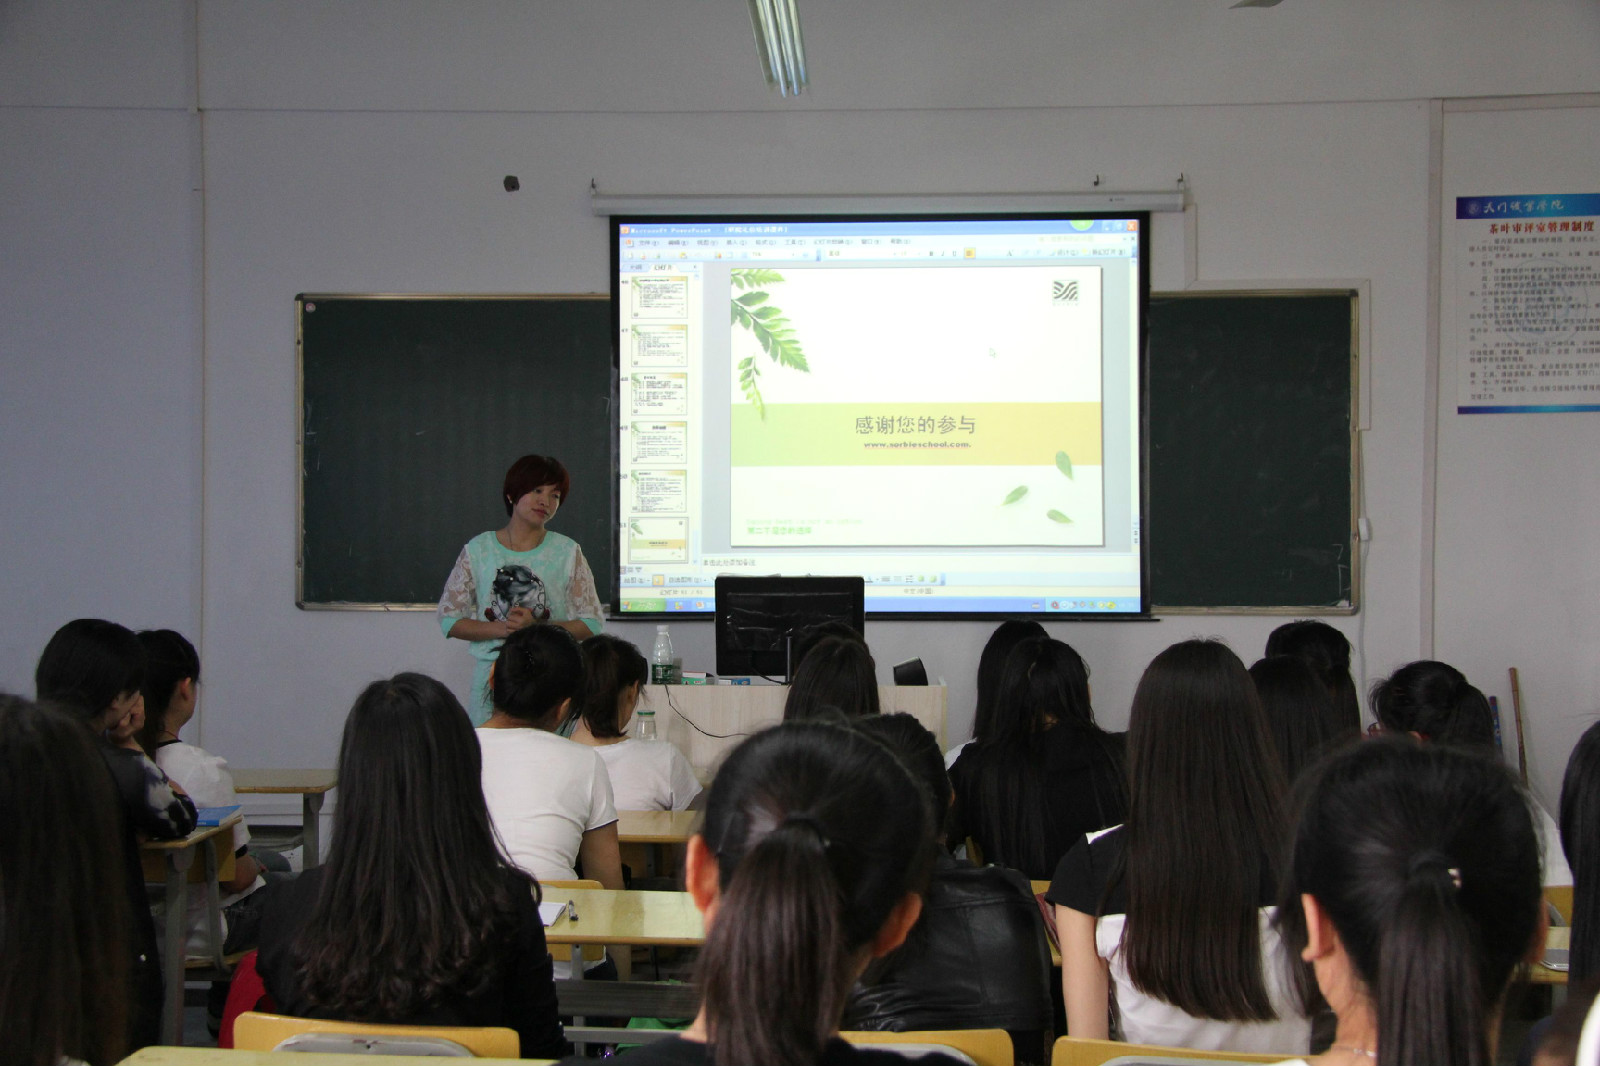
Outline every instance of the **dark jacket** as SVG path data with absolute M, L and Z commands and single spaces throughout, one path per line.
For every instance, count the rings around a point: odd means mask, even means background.
M 846 1030 L 892 1030 L 1002 1028 L 1017 1034 L 1048 1032 L 1052 1023 L 1050 980 L 1051 964 L 1043 921 L 1028 881 L 1014 871 L 995 866 L 975 867 L 960 864 L 942 852 L 933 874 L 921 917 L 902 947 L 870 965 L 851 995 L 841 1027 Z

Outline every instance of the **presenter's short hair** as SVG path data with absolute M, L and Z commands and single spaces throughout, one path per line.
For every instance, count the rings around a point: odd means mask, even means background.
M 529 454 L 518 458 L 507 471 L 503 484 L 502 501 L 509 517 L 517 500 L 544 485 L 555 485 L 563 503 L 567 500 L 570 488 L 570 477 L 564 465 L 555 457 Z

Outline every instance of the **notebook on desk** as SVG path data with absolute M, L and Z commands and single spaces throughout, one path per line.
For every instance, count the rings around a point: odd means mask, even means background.
M 242 809 L 242 804 L 216 807 L 205 807 L 197 809 L 197 827 L 215 827 Z

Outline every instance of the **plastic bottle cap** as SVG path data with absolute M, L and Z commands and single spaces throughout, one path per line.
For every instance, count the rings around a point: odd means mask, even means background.
M 661 624 L 656 627 L 656 631 L 658 634 L 662 633 L 666 633 L 668 630 L 668 625 L 664 624 Z

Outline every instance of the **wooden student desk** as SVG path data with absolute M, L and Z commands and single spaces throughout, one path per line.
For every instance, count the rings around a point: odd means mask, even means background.
M 418 1058 L 414 1056 L 351 1054 L 264 1052 L 230 1049 L 157 1046 L 142 1049 L 122 1061 L 121 1066 L 416 1066 Z M 470 1061 L 487 1066 L 527 1066 L 531 1063 L 548 1064 L 556 1060 L 483 1058 L 476 1058 Z
M 160 856 L 165 868 L 165 928 L 162 962 L 164 989 L 160 1038 L 167 1044 L 177 1044 L 181 1041 L 187 934 L 188 930 L 187 891 L 190 870 L 197 850 L 202 856 L 212 959 L 215 969 L 222 969 L 221 947 L 222 943 L 219 879 L 222 867 L 217 850 L 219 838 L 226 844 L 224 857 L 232 857 L 232 829 L 242 818 L 236 811 L 216 826 L 200 827 L 185 837 L 175 840 L 149 841 L 140 846 L 143 854 Z
M 681 858 L 683 846 L 696 829 L 699 821 L 699 811 L 636 811 L 618 810 L 618 837 L 623 862 L 632 868 L 635 877 L 650 877 L 675 874 L 677 868 L 675 858 Z
M 241 794 L 301 794 L 302 800 L 303 869 L 312 869 L 320 864 L 320 812 L 325 795 L 337 785 L 337 773 L 331 769 L 233 769 L 232 773 L 236 793 Z

